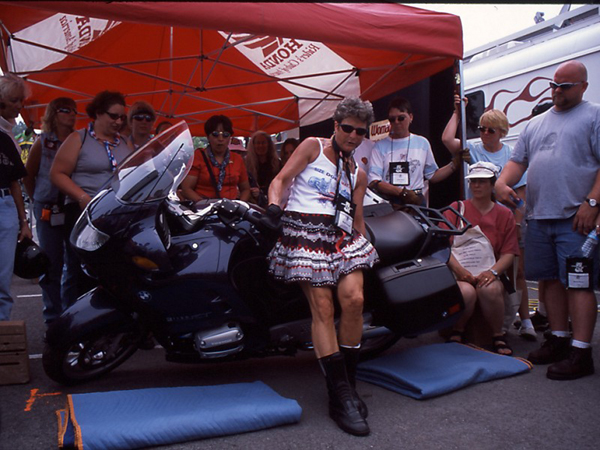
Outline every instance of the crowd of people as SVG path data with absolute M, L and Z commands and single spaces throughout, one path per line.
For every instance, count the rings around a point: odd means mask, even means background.
M 578 251 L 590 230 L 600 230 L 600 106 L 582 99 L 588 85 L 586 67 L 574 60 L 559 65 L 550 84 L 554 107 L 530 121 L 513 149 L 501 141 L 510 129 L 505 113 L 491 108 L 479 118 L 480 141 L 464 150 L 457 136 L 462 98 L 455 96 L 455 109 L 441 137 L 453 159 L 444 167 L 438 167 L 427 138 L 409 131 L 414 115 L 412 104 L 404 98 L 395 98 L 387 108 L 390 135 L 372 145 L 363 145 L 374 116 L 371 103 L 351 96 L 340 102 L 333 116 L 334 129 L 331 138 L 286 139 L 279 154 L 271 135 L 259 130 L 250 136 L 247 147 L 232 143 L 235 125 L 224 115 L 212 115 L 203 126 L 209 146 L 196 149 L 192 168 L 180 187 L 180 198 L 192 201 L 217 198 L 241 199 L 265 207 L 265 222 L 282 231 L 269 256 L 269 271 L 276 279 L 299 284 L 311 308 L 313 346 L 327 383 L 330 415 L 342 430 L 355 435 L 368 435 L 367 406 L 355 390 L 355 375 L 362 335 L 363 272 L 378 263 L 378 254 L 367 238 L 363 214 L 363 201 L 368 187 L 398 207 L 408 204 L 428 205 L 427 184 L 443 181 L 467 161 L 465 200 L 451 204 L 473 226 L 465 235 L 454 237 L 449 264 L 464 298 L 465 310 L 448 334 L 447 342 L 467 343 L 466 331 L 478 307 L 491 332 L 492 350 L 502 355 L 512 355 L 505 324 L 506 295 L 520 291 L 520 336 L 537 339 L 529 313 L 526 279 L 539 282 L 551 332 L 541 348 L 527 356 L 533 364 L 550 364 L 546 375 L 553 379 L 575 379 L 595 372 L 590 348 L 597 312 L 594 291 L 599 257 L 595 252 L 589 285 L 582 289 L 569 285 L 568 260 Z M 24 80 L 11 74 L 0 77 L 0 239 L 7 254 L 14 253 L 17 241 L 32 235 L 26 215 L 19 179 L 33 202 L 38 241 L 51 260 L 50 269 L 41 279 L 45 323 L 50 323 L 94 283 L 83 272 L 68 239 L 77 218 L 124 158 L 151 140 L 157 113 L 149 103 L 139 100 L 127 108 L 124 95 L 103 90 L 85 108 L 90 121 L 83 129 L 74 130 L 78 103 L 65 96 L 49 102 L 42 120 L 42 131 L 24 167 L 10 130 L 28 94 Z M 0 264 L 0 320 L 9 320 L 13 302 L 10 293 L 12 258 L 3 258 Z M 465 247 L 477 244 L 479 259 L 463 258 Z M 337 330 L 334 319 L 335 297 L 342 312 Z M 157 134 L 172 125 L 162 121 L 155 130 Z M 360 159 L 352 156 L 359 149 Z

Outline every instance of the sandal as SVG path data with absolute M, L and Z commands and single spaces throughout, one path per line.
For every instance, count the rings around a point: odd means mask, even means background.
M 464 341 L 464 331 L 452 330 L 451 334 L 449 336 L 446 340 L 445 342 L 448 343 L 463 343 Z
M 513 352 L 512 348 L 508 345 L 507 339 L 505 335 L 498 336 L 493 336 L 492 339 L 493 349 L 495 353 L 505 356 L 512 356 Z

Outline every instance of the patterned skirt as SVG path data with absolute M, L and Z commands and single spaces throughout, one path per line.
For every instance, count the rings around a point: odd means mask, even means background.
M 380 260 L 375 249 L 368 240 L 355 230 L 352 236 L 348 236 L 335 226 L 334 217 L 320 214 L 307 214 L 295 212 L 286 212 L 282 219 L 283 233 L 269 254 L 269 271 L 275 278 L 288 283 L 302 281 L 310 281 L 313 286 L 335 286 L 341 276 L 348 274 L 356 270 L 370 268 Z

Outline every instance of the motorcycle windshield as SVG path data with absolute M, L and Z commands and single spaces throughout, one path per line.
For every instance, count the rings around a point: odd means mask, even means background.
M 171 194 L 176 196 L 176 189 L 188 173 L 193 163 L 194 149 L 192 137 L 185 122 L 182 121 L 153 138 L 145 145 L 137 150 L 129 156 L 120 164 L 111 180 L 111 186 L 118 199 L 125 203 L 142 203 L 150 201 L 163 199 Z

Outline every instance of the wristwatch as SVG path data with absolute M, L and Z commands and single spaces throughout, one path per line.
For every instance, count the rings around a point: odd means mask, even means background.
M 498 272 L 496 270 L 492 269 L 490 269 L 490 272 L 497 278 L 499 277 Z
M 591 207 L 595 207 L 599 206 L 599 205 L 598 201 L 592 198 L 586 198 L 586 202 L 588 202 Z

